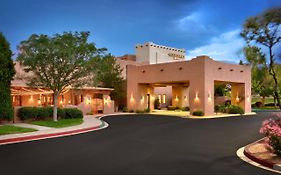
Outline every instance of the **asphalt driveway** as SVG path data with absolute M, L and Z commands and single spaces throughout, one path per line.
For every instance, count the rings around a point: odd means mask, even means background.
M 274 173 L 257 168 L 242 161 L 236 156 L 236 150 L 241 147 L 262 137 L 258 132 L 261 123 L 264 119 L 269 117 L 269 113 L 260 113 L 254 117 L 240 117 L 224 118 L 204 120 L 184 119 L 176 117 L 148 115 L 139 115 L 115 116 L 103 118 L 110 126 L 106 129 L 73 136 L 0 146 L 0 170 L 1 174 L 18 175 L 56 175 L 79 175 L 102 175 L 106 174 L 123 175 L 144 175 L 148 174 L 155 175 L 169 175 L 173 174 L 178 175 L 198 175 L 202 174 L 213 175 L 268 175 Z

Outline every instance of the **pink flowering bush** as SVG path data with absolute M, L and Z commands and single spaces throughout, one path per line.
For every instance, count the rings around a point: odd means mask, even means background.
M 266 140 L 269 145 L 274 151 L 274 153 L 280 156 L 281 154 L 281 117 L 280 113 L 276 115 L 277 117 L 277 118 L 265 120 L 262 124 L 262 126 L 260 130 L 260 133 L 264 134 L 267 138 Z

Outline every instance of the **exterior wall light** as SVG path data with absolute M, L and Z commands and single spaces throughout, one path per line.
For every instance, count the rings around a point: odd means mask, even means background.
M 88 97 L 88 104 L 91 104 L 91 97 Z
M 111 100 L 110 96 L 108 96 L 103 99 L 104 103 L 104 104 L 108 104 L 112 101 Z
M 240 98 L 239 100 L 239 97 L 237 92 L 236 101 L 237 102 L 239 102 Z
M 195 100 L 197 103 L 199 101 L 198 92 L 196 92 L 195 97 L 194 101 Z
M 247 95 L 247 101 L 250 102 L 250 97 L 251 96 Z
M 41 105 L 41 99 L 37 99 L 39 100 L 37 101 L 38 105 Z
M 212 98 L 211 97 L 211 93 L 209 91 L 208 96 L 208 101 L 211 102 Z
M 131 94 L 130 99 L 131 103 L 132 102 L 134 101 L 133 94 Z
M 31 95 L 29 101 L 32 102 L 33 102 L 33 95 Z
M 144 102 L 144 96 L 142 95 L 140 99 L 141 102 Z
M 184 100 L 187 101 L 187 96 L 184 96 Z
M 175 101 L 179 101 L 179 99 L 177 95 L 176 94 Z

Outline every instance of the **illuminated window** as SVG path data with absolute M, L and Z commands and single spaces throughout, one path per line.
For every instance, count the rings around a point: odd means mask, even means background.
M 22 106 L 22 101 L 21 96 L 15 95 L 17 96 L 13 96 L 13 106 Z
M 166 103 L 166 94 L 162 94 L 162 103 Z

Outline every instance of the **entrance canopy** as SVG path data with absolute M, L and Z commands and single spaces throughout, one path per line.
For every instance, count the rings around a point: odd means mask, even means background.
M 173 87 L 173 101 L 178 101 L 177 106 L 182 107 L 184 100 L 188 100 L 191 113 L 194 111 L 199 110 L 203 111 L 206 115 L 214 115 L 214 86 L 215 82 L 229 82 L 232 86 L 232 101 L 234 102 L 244 109 L 246 113 L 251 112 L 251 104 L 250 100 L 251 92 L 251 67 L 247 65 L 226 64 L 226 63 L 215 61 L 207 56 L 200 56 L 188 61 L 168 63 L 134 66 L 136 65 L 128 65 L 127 70 L 127 104 L 129 110 L 143 110 L 147 108 L 154 109 L 154 96 L 153 92 L 155 87 L 161 87 L 169 85 Z M 149 93 L 149 101 L 150 106 L 147 106 L 146 99 Z M 188 95 L 185 94 L 187 88 Z M 239 97 L 239 102 L 236 101 Z

